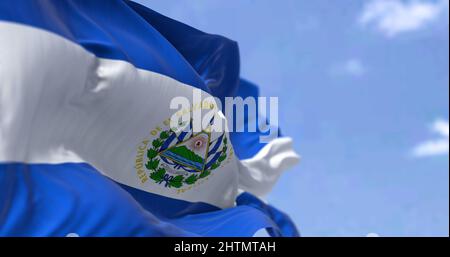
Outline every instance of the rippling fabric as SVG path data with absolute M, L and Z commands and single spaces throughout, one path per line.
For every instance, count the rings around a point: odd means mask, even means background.
M 38 164 L 29 165 L 25 164 L 10 163 L 8 164 L 0 164 L 0 186 L 2 190 L 0 197 L 0 236 L 65 236 L 72 233 L 82 236 L 191 236 L 195 234 L 187 232 L 168 223 L 162 222 L 149 212 L 144 212 L 138 203 L 115 183 L 94 170 L 88 164 L 60 164 L 56 165 Z
M 203 202 L 191 202 L 173 199 L 150 193 L 115 182 L 102 175 L 89 164 L 81 163 L 42 164 L 1 162 L 0 167 L 0 185 L 2 189 L 0 196 L 0 236 L 64 236 L 70 233 L 75 233 L 81 236 L 251 236 L 260 228 L 268 228 L 272 236 L 298 236 L 296 229 L 287 216 L 247 193 L 237 198 L 237 207 L 222 209 Z M 12 22 L 52 32 L 73 42 L 100 58 L 125 61 L 138 68 L 159 73 L 206 92 L 222 99 L 227 96 L 257 96 L 257 88 L 239 77 L 239 51 L 236 43 L 223 37 L 202 32 L 163 16 L 147 8 L 132 2 L 119 0 L 97 1 L 85 0 L 63 1 L 17 0 L 13 1 L 0 1 L 0 21 Z M 231 133 L 231 141 L 239 158 L 251 158 L 266 145 L 255 141 L 261 132 L 249 133 Z
M 245 194 L 238 198 L 238 206 L 234 208 L 222 209 L 203 203 L 196 204 L 164 197 L 141 191 L 116 183 L 97 172 L 94 168 L 87 164 L 66 163 L 53 165 L 45 164 L 35 164 L 1 163 L 0 168 L 0 186 L 2 190 L 0 197 L 0 236 L 65 236 L 69 234 L 75 234 L 79 236 L 196 236 L 251 236 L 262 228 L 268 228 L 273 236 L 296 236 L 295 226 L 278 226 L 273 220 L 279 219 L 280 212 Z

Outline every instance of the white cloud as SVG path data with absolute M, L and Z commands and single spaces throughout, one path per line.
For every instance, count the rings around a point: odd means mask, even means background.
M 429 140 L 422 143 L 417 146 L 413 149 L 413 155 L 417 157 L 423 157 L 441 155 L 449 155 L 449 122 L 442 120 L 437 120 L 432 124 L 431 129 L 433 132 L 440 135 L 440 138 Z
M 412 31 L 423 28 L 427 25 L 436 20 L 439 16 L 445 12 L 448 14 L 448 0 L 410 0 L 406 1 L 398 0 L 371 0 L 364 8 L 363 12 L 359 18 L 359 21 L 363 26 L 372 25 L 387 36 L 392 37 L 403 32 Z
M 346 61 L 334 66 L 331 70 L 331 73 L 337 75 L 348 75 L 356 77 L 360 77 L 366 73 L 366 69 L 365 66 L 361 60 L 356 58 L 352 58 L 347 60 Z

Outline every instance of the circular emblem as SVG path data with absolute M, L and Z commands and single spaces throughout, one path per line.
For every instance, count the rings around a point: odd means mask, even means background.
M 212 133 L 209 128 L 195 134 L 192 130 L 178 132 L 174 131 L 169 128 L 164 130 L 158 127 L 151 134 L 150 138 L 143 140 L 141 144 L 138 148 L 138 153 L 136 159 L 136 167 L 138 175 L 142 183 L 149 181 L 163 187 L 177 189 L 178 192 L 183 192 L 191 188 L 200 181 L 205 180 L 217 169 L 223 165 L 225 160 L 229 159 L 231 154 L 228 145 L 228 140 L 225 132 L 218 133 L 216 132 Z

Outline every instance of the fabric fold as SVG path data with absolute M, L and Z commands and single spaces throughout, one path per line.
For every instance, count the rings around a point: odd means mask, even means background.
M 289 168 L 298 161 L 290 138 L 280 137 L 263 144 L 259 140 L 264 131 L 219 133 L 203 130 L 199 133 L 174 131 L 167 123 L 174 111 L 169 108 L 170 100 L 181 96 L 196 104 L 193 92 L 200 90 L 202 97 L 258 97 L 258 87 L 240 78 L 238 44 L 224 37 L 205 33 L 161 15 L 143 6 L 130 1 L 112 0 L 105 4 L 101 1 L 54 1 L 19 0 L 12 2 L 0 2 L 0 144 L 0 184 L 6 193 L 0 195 L 0 236 L 63 236 L 73 233 L 83 236 L 251 236 L 261 228 L 266 228 L 274 236 L 298 236 L 297 232 L 290 218 L 258 198 L 268 193 L 284 170 Z M 245 122 L 266 122 L 267 118 L 259 112 L 255 116 L 245 113 Z M 212 110 L 217 113 L 226 112 L 215 105 Z
M 239 189 L 253 194 L 259 197 L 263 197 L 269 193 L 284 171 L 290 169 L 299 162 L 300 158 L 293 149 L 292 143 L 292 139 L 284 137 L 285 138 L 278 138 L 273 140 L 262 148 L 255 156 L 250 159 L 244 159 L 239 162 Z

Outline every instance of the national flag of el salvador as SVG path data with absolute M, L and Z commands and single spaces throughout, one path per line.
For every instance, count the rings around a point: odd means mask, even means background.
M 172 114 L 168 102 L 176 96 L 191 98 L 193 90 L 200 89 L 203 95 L 220 98 L 258 96 L 258 87 L 239 77 L 239 52 L 237 43 L 221 36 L 208 34 L 166 17 L 132 1 L 116 0 L 101 1 L 79 0 L 15 0 L 0 2 L 0 236 L 65 236 L 72 233 L 81 236 L 253 236 L 256 231 L 266 228 L 271 236 L 298 236 L 298 231 L 287 215 L 264 202 L 261 197 L 268 193 L 282 172 L 299 161 L 289 137 L 279 137 L 268 143 L 259 143 L 260 132 L 200 133 L 178 132 L 168 129 L 167 120 Z

